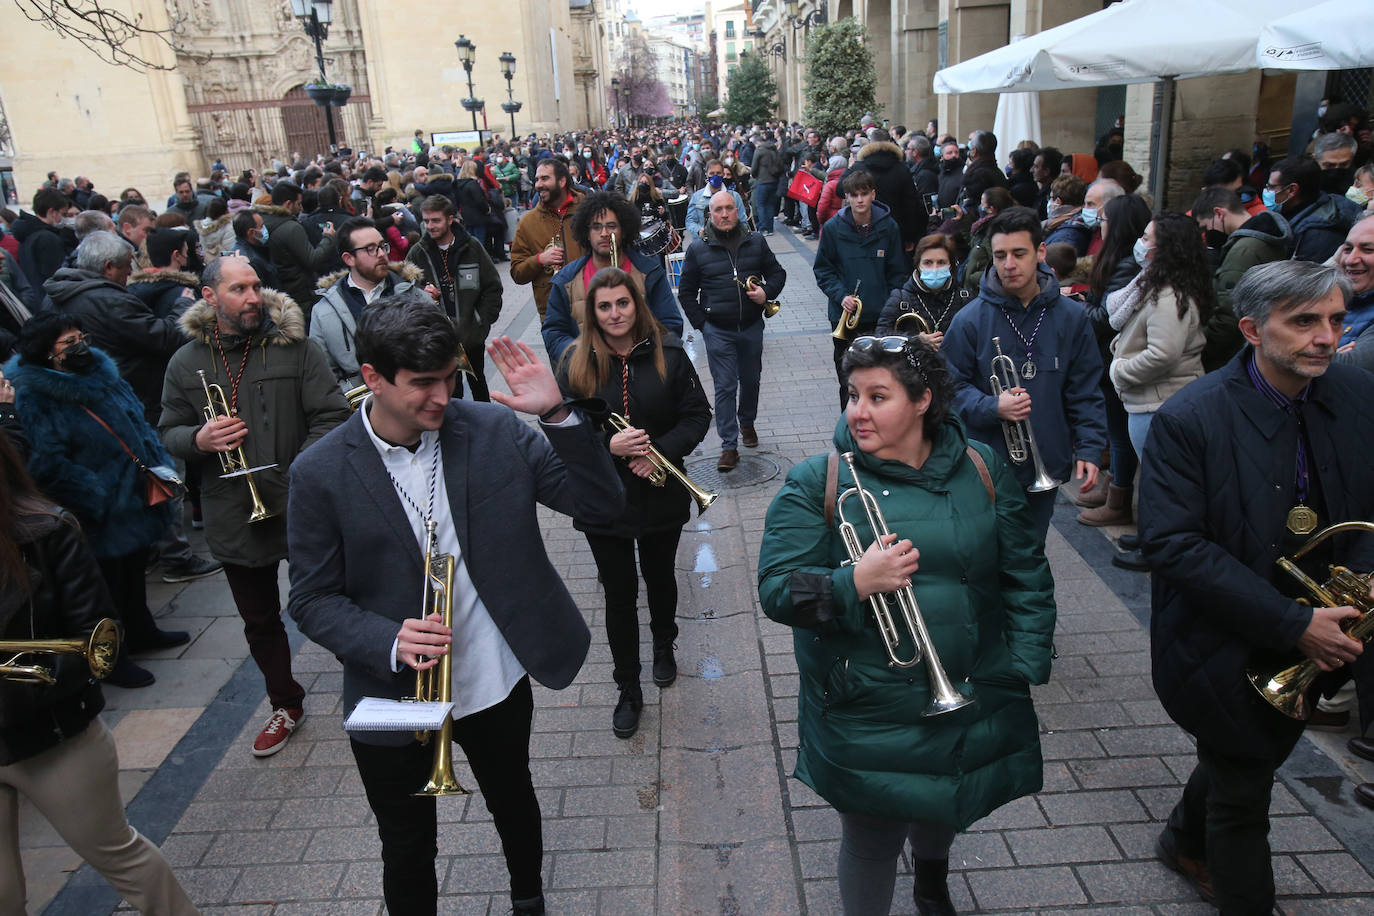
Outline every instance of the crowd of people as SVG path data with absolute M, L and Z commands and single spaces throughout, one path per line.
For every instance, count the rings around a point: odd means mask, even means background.
M 919 913 L 949 914 L 949 848 L 959 830 L 1043 783 L 1032 687 L 1051 677 L 1056 599 L 1044 546 L 1058 493 L 1066 483 L 1085 526 L 1131 525 L 1113 563 L 1153 573 L 1153 682 L 1168 713 L 1197 739 L 1197 764 L 1156 851 L 1226 913 L 1268 913 L 1274 904 L 1266 821 L 1274 774 L 1304 729 L 1250 688 L 1247 666 L 1306 657 L 1326 674 L 1314 722 L 1343 725 L 1359 693 L 1361 731 L 1374 716 L 1362 646 L 1341 628 L 1358 610 L 1310 593 L 1275 565 L 1333 522 L 1374 520 L 1374 481 L 1361 465 L 1374 423 L 1374 159 L 1367 117 L 1351 105 L 1328 105 L 1308 154 L 1277 158 L 1261 147 L 1220 152 L 1185 212 L 1156 208 L 1123 155 L 1120 122 L 1086 155 L 974 131 L 966 137 L 865 123 L 832 138 L 794 124 L 723 127 L 693 122 L 488 142 L 473 150 L 429 145 L 274 162 L 266 169 L 177 175 L 161 208 L 132 187 L 106 198 L 86 178 L 51 175 L 24 212 L 0 211 L 0 473 L 0 632 L 7 638 L 78 637 L 109 616 L 123 635 L 105 681 L 131 689 L 154 682 L 133 656 L 186 643 L 191 634 L 159 629 L 146 603 L 148 574 L 179 582 L 224 572 L 273 711 L 250 748 L 260 758 L 280 752 L 306 715 L 283 624 L 278 566 L 289 563 L 288 611 L 306 634 L 343 660 L 345 705 L 415 694 L 415 676 L 452 654 L 452 725 L 501 836 L 516 914 L 544 913 L 540 813 L 529 771 L 533 679 L 554 690 L 573 682 L 593 637 L 543 549 L 536 505 L 571 516 L 597 564 L 617 696 L 610 727 L 620 739 L 635 735 L 644 703 L 637 604 L 644 580 L 656 687 L 676 682 L 676 552 L 691 501 L 684 463 L 715 421 L 722 474 L 760 443 L 765 326 L 783 290 L 827 316 L 841 403 L 830 451 L 793 467 L 768 512 L 758 564 L 762 611 L 794 629 L 800 679 L 798 776 L 841 814 L 839 885 L 845 914 L 887 914 L 900 853 L 910 843 Z M 0 679 L 0 811 L 28 795 L 84 856 L 145 912 L 195 912 L 159 854 L 111 806 L 52 791 L 42 772 L 59 763 L 113 776 L 113 748 L 99 720 L 100 686 L 83 662 L 61 659 L 50 685 Z M 418 795 L 435 753 L 411 733 L 352 731 L 350 743 L 382 841 L 384 896 L 391 913 L 435 912 L 436 799 Z M 505 260 L 513 283 L 531 287 L 547 357 L 493 332 L 502 311 Z M 1328 564 L 1374 570 L 1369 531 L 1322 538 L 1301 565 L 1319 583 Z M 453 559 L 447 614 L 417 615 L 414 601 L 431 550 Z M 812 290 L 785 270 L 770 242 L 781 224 L 815 243 Z M 16 853 L 0 857 L 0 909 L 23 911 L 24 884 Z M 682 340 L 699 332 L 714 388 L 708 398 Z M 191 554 L 185 526 L 203 527 L 211 558 Z M 510 394 L 487 387 L 488 356 Z M 1374 760 L 1374 741 L 1359 737 L 1351 751 Z

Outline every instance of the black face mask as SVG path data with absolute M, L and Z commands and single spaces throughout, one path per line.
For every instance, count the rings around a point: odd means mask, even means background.
M 1219 249 L 1224 246 L 1228 238 L 1227 234 L 1219 230 L 1213 229 L 1207 229 L 1204 233 L 1204 240 L 1205 246 L 1209 249 Z
M 1348 168 L 1321 169 L 1320 189 L 1338 196 L 1343 196 L 1352 183 L 1352 169 Z
M 940 165 L 940 170 L 942 173 L 949 174 L 962 168 L 962 162 L 957 158 L 953 159 L 941 160 Z
M 63 370 L 79 374 L 84 374 L 90 370 L 95 361 L 95 356 L 86 342 L 81 341 L 72 344 L 66 348 L 58 359 L 60 365 Z

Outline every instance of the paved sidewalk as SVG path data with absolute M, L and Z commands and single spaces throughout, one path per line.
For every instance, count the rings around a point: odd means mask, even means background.
M 548 549 L 593 628 L 592 654 L 573 686 L 559 693 L 536 687 L 532 768 L 545 817 L 545 876 L 551 913 L 743 916 L 839 913 L 834 872 L 839 818 L 790 773 L 795 761 L 797 677 L 790 631 L 758 613 L 755 566 L 766 507 L 791 464 L 827 448 L 837 415 L 830 338 L 809 266 L 813 247 L 781 228 L 770 241 L 790 276 L 781 313 L 768 324 L 759 449 L 744 452 L 775 463 L 780 473 L 757 486 L 726 490 L 705 516 L 688 523 L 679 554 L 679 680 L 662 692 L 647 682 L 640 733 L 622 742 L 609 731 L 615 697 L 599 585 L 586 543 L 566 519 L 543 513 Z M 296 673 L 308 690 L 306 722 L 281 754 L 256 761 L 247 749 L 268 711 L 225 582 L 216 577 L 187 586 L 154 588 L 156 613 L 199 634 L 191 645 L 150 663 L 160 683 L 143 691 L 106 690 L 131 820 L 161 844 L 192 896 L 207 914 L 380 914 L 380 845 L 340 723 L 340 666 L 332 656 L 297 636 Z M 1119 572 L 1108 563 L 1113 546 L 1101 533 L 1074 524 L 1072 508 L 1061 503 L 1047 547 L 1057 584 L 1059 656 L 1050 685 L 1035 690 L 1046 755 L 1044 792 L 998 810 L 956 841 L 950 882 L 959 912 L 1207 913 L 1188 885 L 1154 861 L 1150 847 L 1190 768 L 1191 742 L 1163 714 L 1149 684 L 1147 576 Z M 1348 758 L 1342 735 L 1303 740 L 1275 790 L 1273 847 L 1284 913 L 1374 913 L 1374 844 L 1368 815 L 1351 798 L 1352 781 L 1374 778 L 1368 765 Z M 439 800 L 441 913 L 499 915 L 509 910 L 503 859 L 486 809 L 477 795 Z M 66 848 L 31 811 L 24 811 L 22 837 L 34 913 L 87 916 L 116 909 L 117 896 Z M 538 347 L 536 320 L 528 288 L 510 286 L 500 328 Z M 912 913 L 909 870 L 904 863 L 892 912 Z M 720 443 L 712 431 L 699 456 L 712 465 Z M 688 345 L 710 390 L 699 337 Z M 472 775 L 460 762 L 458 778 L 472 788 Z

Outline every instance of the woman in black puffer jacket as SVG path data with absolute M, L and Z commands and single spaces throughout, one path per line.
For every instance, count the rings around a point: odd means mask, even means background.
M 142 912 L 181 916 L 198 913 L 158 849 L 127 823 L 118 785 L 118 762 L 113 737 L 97 716 L 104 704 L 101 690 L 82 656 L 25 654 L 18 662 L 51 670 L 55 684 L 22 683 L 0 675 L 0 841 L 0 913 L 25 913 L 26 894 L 14 808 L 16 795 L 23 794 L 71 846 Z M 114 610 L 98 568 L 73 515 L 41 498 L 8 436 L 0 433 L 0 638 L 7 640 L 84 638 Z
M 467 159 L 461 168 L 455 186 L 456 203 L 464 226 L 472 237 L 485 247 L 488 219 L 491 212 L 491 206 L 484 189 L 477 176 L 478 162 L 473 159 Z
M 702 441 L 710 424 L 710 410 L 699 380 L 677 337 L 666 333 L 648 309 L 629 275 L 615 267 L 598 271 L 589 284 L 579 337 L 567 350 L 559 368 L 560 384 L 569 397 L 599 397 L 631 424 L 625 431 L 607 430 L 606 440 L 626 489 L 626 509 L 613 524 L 595 526 L 575 518 L 575 527 L 586 534 L 606 593 L 606 627 L 620 696 L 613 717 L 613 732 L 623 739 L 636 733 L 642 702 L 637 608 L 639 576 L 635 568 L 635 545 L 647 592 L 654 649 L 653 676 L 657 686 L 668 687 L 677 676 L 672 644 L 676 637 L 677 590 L 674 563 L 682 526 L 689 520 L 689 494 L 679 482 L 671 479 L 656 487 L 647 480 L 652 468 L 646 455 L 650 444 L 682 471 L 682 459 Z
M 920 335 L 937 350 L 955 315 L 974 298 L 974 293 L 956 282 L 953 275 L 953 266 L 956 260 L 956 242 L 943 233 L 932 233 L 922 238 L 916 248 L 914 256 L 916 267 L 911 276 L 901 288 L 892 292 L 882 310 L 875 333 L 880 336 L 897 333 L 896 326 L 903 316 L 913 313 L 919 316 L 931 332 Z M 901 332 L 911 336 L 920 323 L 902 322 Z

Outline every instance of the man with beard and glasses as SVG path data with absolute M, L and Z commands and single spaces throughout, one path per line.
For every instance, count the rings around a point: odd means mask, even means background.
M 201 298 L 181 318 L 181 328 L 192 338 L 172 356 L 164 382 L 159 433 L 168 451 L 175 457 L 200 463 L 205 470 L 201 486 L 205 533 L 212 555 L 223 564 L 253 658 L 264 675 L 272 713 L 251 748 L 255 757 L 277 754 L 303 719 L 304 688 L 291 675 L 291 651 L 281 617 L 277 567 L 286 557 L 286 502 L 288 469 L 296 456 L 349 416 L 349 408 L 321 349 L 307 338 L 303 311 L 285 294 L 265 288 L 246 259 L 226 255 L 208 265 L 202 276 Z M 230 414 L 205 421 L 205 382 L 221 386 Z M 222 477 L 219 456 L 241 451 L 251 475 Z M 255 521 L 254 490 L 269 516 Z
M 580 257 L 583 253 L 571 236 L 569 223 L 583 196 L 572 190 L 571 175 L 565 162 L 554 157 L 540 162 L 536 169 L 534 182 L 538 203 L 519 220 L 511 249 L 511 278 L 516 284 L 531 285 L 541 324 L 544 319 L 553 275 L 570 260 Z
M 1267 834 L 1274 776 L 1302 735 L 1305 723 L 1273 709 L 1251 686 L 1247 669 L 1273 673 L 1306 657 L 1326 673 L 1315 686 L 1327 695 L 1345 680 L 1363 645 L 1342 632 L 1340 622 L 1358 615 L 1354 607 L 1322 607 L 1299 583 L 1275 564 L 1308 543 L 1310 533 L 1336 522 L 1374 518 L 1374 476 L 1368 473 L 1368 456 L 1374 447 L 1374 378 L 1359 369 L 1332 364 L 1351 298 L 1351 283 L 1335 268 L 1286 259 L 1251 268 L 1231 294 L 1247 346 L 1221 369 L 1189 384 L 1155 413 L 1141 460 L 1139 512 L 1141 549 L 1154 575 L 1151 615 L 1152 682 L 1168 715 L 1197 739 L 1197 763 L 1155 847 L 1165 865 L 1183 874 L 1224 913 L 1271 913 L 1276 896 Z M 1374 535 L 1356 534 L 1325 541 L 1299 563 L 1305 574 L 1324 582 L 1331 562 L 1362 572 L 1374 568 Z
M 321 295 L 312 313 L 309 335 L 324 351 L 342 390 L 347 392 L 362 384 L 354 340 L 357 322 L 364 308 L 373 302 L 411 289 L 423 274 L 418 267 L 407 262 L 391 262 L 389 258 L 390 246 L 370 218 L 353 218 L 342 223 L 337 233 L 337 243 L 347 269 L 322 277 L 319 285 Z
M 640 221 L 634 205 L 615 192 L 599 191 L 586 196 L 571 221 L 572 236 L 577 245 L 589 253 L 564 267 L 554 278 L 545 319 L 541 331 L 551 362 L 556 366 L 564 352 L 578 336 L 581 316 L 586 306 L 586 291 L 593 276 L 603 268 L 617 267 L 629 274 L 651 311 L 665 329 L 681 335 L 683 322 L 660 258 L 645 255 L 631 248 L 631 242 L 639 237 Z M 617 262 L 612 260 L 613 244 Z
M 491 401 L 485 375 L 484 351 L 487 338 L 501 311 L 503 291 L 500 275 L 482 243 L 468 234 L 451 201 L 441 195 L 432 195 L 421 204 L 421 213 L 426 235 L 408 254 L 407 262 L 420 269 L 420 277 L 417 282 L 455 323 L 472 369 L 471 382 L 473 398 L 479 401 Z M 462 397 L 462 377 L 457 382 L 455 397 Z
M 726 473 L 739 464 L 738 444 L 756 448 L 759 440 L 754 426 L 759 398 L 763 346 L 764 304 L 778 297 L 786 281 L 786 274 L 760 233 L 748 231 L 741 224 L 734 191 L 720 190 L 710 200 L 710 226 L 703 230 L 701 242 L 687 249 L 678 295 L 684 313 L 693 327 L 703 332 L 715 393 L 715 416 L 722 447 L 717 469 Z M 743 283 L 753 275 L 764 281 L 746 289 Z

